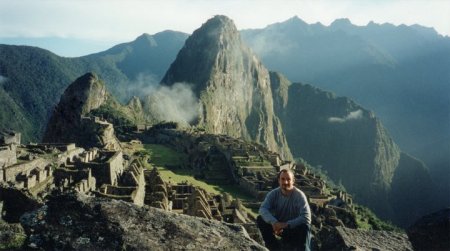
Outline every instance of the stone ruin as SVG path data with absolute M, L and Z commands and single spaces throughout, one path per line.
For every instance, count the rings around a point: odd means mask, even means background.
M 7 166 L 13 165 L 17 162 L 16 151 L 17 146 L 20 145 L 21 135 L 20 133 L 17 133 L 13 131 L 3 130 L 5 131 L 0 131 L 0 168 Z M 4 179 L 3 178 L 1 172 L 0 174 L 0 180 Z
M 0 135 L 0 194 L 10 193 L 14 190 L 24 194 L 26 198 L 42 202 L 45 196 L 55 189 L 62 191 L 73 190 L 81 193 L 128 201 L 140 205 L 144 205 L 145 193 L 145 185 L 144 168 L 141 162 L 136 159 L 128 161 L 123 158 L 123 152 L 119 150 L 112 150 L 92 148 L 88 151 L 73 144 L 56 144 L 52 143 L 20 145 L 20 133 L 7 132 Z M 19 195 L 16 201 L 12 199 L 5 200 L 0 196 L 3 211 L 12 208 L 10 204 L 16 203 L 21 204 Z M 2 216 L 7 212 L 0 212 Z
M 213 219 L 230 223 L 248 223 L 256 220 L 248 215 L 239 200 L 232 200 L 230 196 L 226 194 L 222 195 L 214 195 L 210 194 L 201 188 L 185 182 L 174 184 L 164 182 L 156 168 L 151 170 L 145 171 L 146 185 L 146 195 L 145 204 L 165 210 L 209 219 Z

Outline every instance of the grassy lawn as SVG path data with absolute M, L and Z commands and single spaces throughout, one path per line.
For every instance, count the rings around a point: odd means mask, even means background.
M 184 153 L 179 153 L 170 148 L 163 145 L 153 144 L 145 144 L 144 147 L 146 154 L 148 154 L 151 162 L 154 165 L 158 167 L 161 166 L 168 166 L 166 165 L 173 166 L 181 166 L 185 163 L 187 162 L 187 157 Z

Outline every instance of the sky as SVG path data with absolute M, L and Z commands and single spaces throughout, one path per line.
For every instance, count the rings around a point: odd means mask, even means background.
M 413 25 L 417 24 L 433 28 L 442 35 L 450 37 L 450 0 L 125 0 L 0 0 L 0 43 L 33 45 L 48 49 L 62 56 L 79 56 L 105 50 L 119 43 L 131 41 L 143 33 L 153 34 L 167 29 L 191 33 L 198 28 L 208 19 L 218 14 L 226 15 L 233 19 L 238 29 L 263 28 L 270 24 L 284 21 L 296 15 L 307 23 L 319 22 L 326 26 L 338 18 L 348 18 L 355 25 L 365 25 L 369 22 Z

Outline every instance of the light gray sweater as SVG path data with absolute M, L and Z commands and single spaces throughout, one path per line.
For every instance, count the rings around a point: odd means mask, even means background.
M 293 191 L 288 196 L 284 196 L 281 191 L 280 186 L 279 188 L 274 189 L 268 193 L 259 210 L 259 213 L 266 223 L 272 224 L 278 222 L 285 222 L 289 224 L 289 228 L 297 227 L 301 224 L 311 224 L 311 213 L 310 208 L 305 195 L 302 191 L 295 187 Z

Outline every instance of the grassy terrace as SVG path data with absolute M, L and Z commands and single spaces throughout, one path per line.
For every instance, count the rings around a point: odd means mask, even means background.
M 188 182 L 195 186 L 201 187 L 210 193 L 216 194 L 229 193 L 234 198 L 238 198 L 242 200 L 250 200 L 254 198 L 245 193 L 241 189 L 234 185 L 221 185 L 209 184 L 201 180 L 194 178 L 195 174 L 194 170 L 183 168 L 168 168 L 167 166 L 173 167 L 176 166 L 183 167 L 187 162 L 189 157 L 185 154 L 179 153 L 166 146 L 154 144 L 144 144 L 144 150 L 139 152 L 148 156 L 150 164 L 148 168 L 151 168 L 151 165 L 156 166 L 161 176 L 164 180 L 173 184 L 184 182 Z

